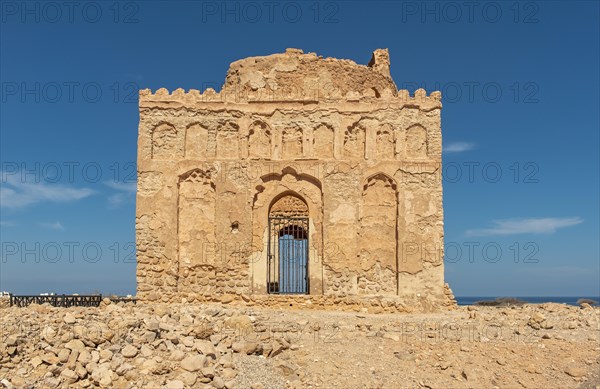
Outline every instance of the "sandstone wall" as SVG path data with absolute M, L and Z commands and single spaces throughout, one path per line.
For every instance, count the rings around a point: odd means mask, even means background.
M 221 93 L 176 90 L 140 91 L 140 117 L 138 147 L 138 191 L 137 196 L 138 298 L 152 300 L 188 296 L 208 297 L 221 294 L 266 294 L 267 222 L 272 205 L 287 194 L 299 199 L 309 208 L 309 294 L 329 296 L 395 296 L 411 301 L 422 299 L 447 303 L 443 279 L 443 211 L 442 207 L 440 93 L 397 91 L 389 72 L 387 51 L 377 50 L 368 67 L 345 60 L 326 59 L 290 49 L 285 53 L 233 62 Z

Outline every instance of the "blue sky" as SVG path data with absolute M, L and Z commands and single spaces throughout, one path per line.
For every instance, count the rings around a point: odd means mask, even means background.
M 599 2 L 478 2 L 471 6 L 463 2 L 313 1 L 237 2 L 198 2 L 179 1 L 83 2 L 71 9 L 62 2 L 24 2 L 2 1 L 0 11 L 1 140 L 0 289 L 16 293 L 71 292 L 135 293 L 134 221 L 138 88 L 197 89 L 222 85 L 229 63 L 245 57 L 283 52 L 287 46 L 366 64 L 375 48 L 390 48 L 392 76 L 399 88 L 443 91 L 444 184 L 446 277 L 456 295 L 549 296 L 600 295 L 599 204 Z

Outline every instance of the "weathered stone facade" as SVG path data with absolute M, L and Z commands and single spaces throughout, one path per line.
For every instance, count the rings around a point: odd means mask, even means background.
M 220 295 L 261 295 L 284 290 L 281 262 L 281 240 L 284 235 L 300 243 L 292 248 L 307 248 L 307 255 L 293 257 L 305 262 L 305 275 L 293 279 L 306 282 L 306 294 L 320 298 L 355 299 L 394 298 L 406 304 L 451 305 L 452 294 L 444 283 L 443 258 L 443 211 L 442 207 L 440 93 L 398 91 L 390 75 L 388 50 L 376 50 L 368 66 L 289 49 L 285 53 L 245 59 L 232 63 L 221 92 L 177 89 L 171 93 L 164 89 L 140 91 L 140 117 L 138 147 L 137 238 L 137 266 L 138 297 L 145 300 L 210 299 Z M 289 217 L 306 220 L 306 227 L 289 226 L 274 232 L 269 220 Z

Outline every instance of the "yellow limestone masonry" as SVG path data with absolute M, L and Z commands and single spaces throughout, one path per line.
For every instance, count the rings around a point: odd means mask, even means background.
M 368 66 L 287 48 L 285 53 L 242 59 L 231 64 L 221 92 L 178 89 L 170 93 L 165 89 L 139 91 L 138 183 L 136 218 L 137 263 L 137 298 L 146 301 L 216 301 L 251 304 L 361 309 L 380 311 L 430 310 L 455 306 L 454 297 L 444 281 L 443 258 L 443 208 L 442 203 L 440 93 L 398 91 L 391 75 L 388 49 L 376 49 Z

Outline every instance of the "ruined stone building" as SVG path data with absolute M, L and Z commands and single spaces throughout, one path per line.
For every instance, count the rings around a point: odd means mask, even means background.
M 391 77 L 388 50 L 376 50 L 367 66 L 288 48 L 285 53 L 239 60 L 231 64 L 221 91 L 175 90 L 140 90 L 139 112 L 137 216 L 136 221 L 138 298 L 148 300 L 185 298 L 189 301 L 237 295 L 246 299 L 268 295 L 276 299 L 305 295 L 315 299 L 349 299 L 364 301 L 385 297 L 408 304 L 444 304 L 453 297 L 444 283 L 443 258 L 443 211 L 442 207 L 440 93 L 398 91 Z

